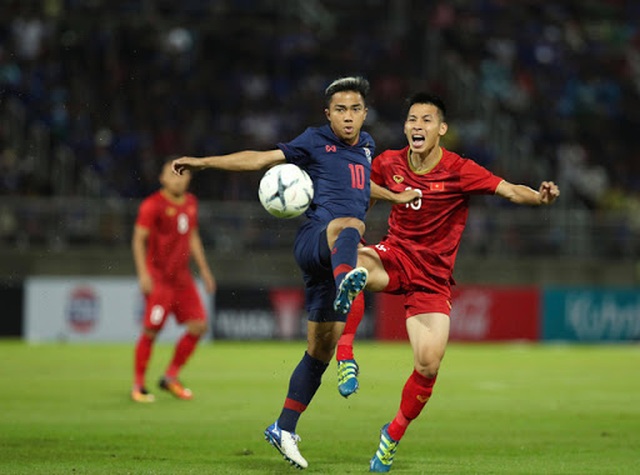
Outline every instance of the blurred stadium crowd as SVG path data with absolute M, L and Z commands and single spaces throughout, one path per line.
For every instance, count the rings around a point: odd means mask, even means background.
M 158 161 L 171 154 L 208 155 L 244 149 L 266 149 L 297 136 L 306 126 L 324 123 L 322 90 L 335 76 L 364 74 L 372 83 L 368 126 L 380 150 L 402 146 L 403 99 L 416 89 L 429 89 L 443 96 L 452 112 L 447 146 L 510 178 L 535 186 L 540 178 L 554 178 L 563 188 L 562 206 L 595 212 L 617 210 L 628 216 L 626 232 L 640 232 L 640 2 L 628 0 L 571 0 L 554 2 L 491 0 L 460 0 L 425 2 L 418 0 L 360 0 L 354 3 L 335 0 L 41 0 L 6 0 L 0 4 L 0 195 L 20 196 L 138 199 L 157 188 Z M 194 191 L 204 200 L 254 200 L 258 175 L 213 173 L 194 181 Z M 484 103 L 514 125 L 502 141 L 523 145 L 517 168 L 495 143 L 495 129 L 479 112 Z M 461 85 L 458 80 L 463 73 L 472 79 Z

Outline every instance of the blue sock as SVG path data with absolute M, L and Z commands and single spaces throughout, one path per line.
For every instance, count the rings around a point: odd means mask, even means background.
M 357 252 L 358 246 L 361 236 L 357 229 L 349 227 L 344 229 L 338 236 L 332 250 L 331 257 L 331 261 L 336 288 L 337 290 L 345 275 L 355 267 L 357 263 Z
M 294 432 L 299 418 L 311 401 L 320 385 L 322 376 L 328 366 L 328 364 L 314 358 L 305 352 L 303 357 L 293 372 L 290 379 L 288 391 L 282 411 L 277 421 L 280 428 L 289 432 Z

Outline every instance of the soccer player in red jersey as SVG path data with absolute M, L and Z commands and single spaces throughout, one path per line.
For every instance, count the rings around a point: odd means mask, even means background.
M 194 259 L 207 291 L 212 293 L 217 285 L 205 257 L 204 249 L 198 230 L 198 203 L 196 197 L 187 191 L 191 177 L 189 171 L 179 176 L 172 172 L 170 160 L 164 164 L 159 179 L 162 188 L 148 197 L 141 203 L 132 238 L 133 255 L 140 287 L 145 297 L 145 305 L 143 329 L 135 347 L 134 381 L 131 397 L 135 402 L 154 402 L 154 397 L 145 387 L 145 374 L 155 340 L 170 314 L 174 315 L 178 323 L 186 326 L 186 331 L 177 343 L 173 358 L 159 382 L 160 388 L 183 400 L 192 399 L 192 392 L 181 384 L 178 378 L 179 372 L 194 351 L 200 338 L 207 331 L 207 320 L 204 308 L 189 267 L 190 257 Z
M 410 99 L 404 130 L 409 145 L 401 150 L 387 150 L 374 159 L 371 174 L 373 199 L 385 199 L 389 193 L 415 189 L 418 198 L 407 204 L 393 205 L 388 222 L 388 233 L 377 245 L 361 247 L 357 264 L 368 270 L 366 290 L 403 294 L 407 332 L 414 355 L 414 368 L 402 390 L 399 410 L 391 422 L 383 426 L 378 449 L 370 462 L 370 472 L 386 472 L 390 470 L 397 447 L 411 421 L 417 417 L 431 396 L 449 336 L 452 276 L 456 256 L 468 214 L 470 194 L 494 194 L 517 204 L 534 206 L 552 204 L 559 195 L 559 188 L 551 181 L 543 181 L 537 192 L 525 185 L 512 184 L 474 162 L 440 146 L 440 138 L 446 134 L 445 105 L 438 97 L 421 92 Z M 345 329 L 354 332 L 357 325 L 350 325 L 349 318 L 361 318 L 358 312 L 351 312 Z M 340 343 L 348 347 L 354 336 L 344 333 Z

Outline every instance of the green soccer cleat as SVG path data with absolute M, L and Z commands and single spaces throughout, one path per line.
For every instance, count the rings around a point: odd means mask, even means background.
M 339 392 L 343 397 L 347 398 L 358 390 L 359 387 L 359 383 L 357 378 L 359 373 L 359 367 L 354 359 L 347 360 L 338 361 L 337 367 L 338 373 L 338 388 Z
M 369 472 L 385 473 L 390 471 L 394 456 L 399 442 L 392 439 L 389 435 L 387 431 L 389 424 L 385 424 L 381 429 L 379 446 L 376 452 L 370 461 L 370 465 Z

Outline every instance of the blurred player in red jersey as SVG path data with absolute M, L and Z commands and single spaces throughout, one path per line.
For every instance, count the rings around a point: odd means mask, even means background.
M 180 399 L 188 400 L 192 398 L 192 392 L 181 384 L 178 378 L 179 372 L 194 351 L 200 338 L 207 330 L 207 320 L 204 308 L 189 267 L 191 256 L 195 261 L 207 292 L 214 292 L 216 287 L 215 279 L 206 260 L 203 246 L 198 230 L 198 203 L 196 197 L 187 191 L 191 178 L 189 171 L 179 176 L 172 172 L 170 160 L 163 165 L 160 177 L 161 189 L 151 195 L 142 202 L 133 232 L 132 249 L 140 287 L 145 297 L 145 305 L 143 329 L 135 349 L 134 381 L 131 397 L 135 402 L 154 402 L 154 397 L 145 387 L 145 374 L 155 340 L 170 314 L 174 315 L 178 323 L 186 326 L 186 331 L 177 343 L 173 358 L 158 386 Z
M 374 159 L 371 174 L 371 199 L 385 199 L 389 192 L 415 190 L 418 197 L 411 203 L 393 206 L 388 222 L 388 234 L 376 245 L 363 247 L 359 250 L 357 265 L 368 269 L 366 289 L 403 295 L 407 331 L 414 355 L 414 370 L 406 382 L 401 394 L 400 407 L 394 419 L 382 428 L 378 449 L 370 462 L 370 472 L 389 472 L 398 444 L 411 421 L 419 415 L 431 395 L 449 337 L 452 275 L 456 256 L 468 214 L 469 197 L 473 194 L 494 194 L 517 204 L 536 206 L 552 204 L 559 195 L 559 188 L 551 181 L 543 181 L 537 192 L 525 185 L 512 184 L 472 161 L 440 147 L 440 139 L 447 131 L 444 103 L 438 97 L 421 92 L 410 99 L 404 130 L 409 145 L 403 149 L 386 151 Z M 349 315 L 345 332 L 338 345 L 350 346 L 361 312 L 352 311 Z

